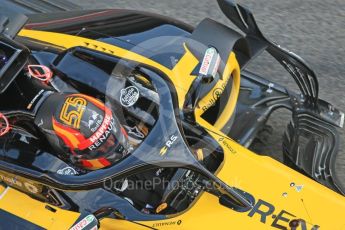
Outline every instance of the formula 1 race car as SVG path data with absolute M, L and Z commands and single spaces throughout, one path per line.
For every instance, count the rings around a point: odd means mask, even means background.
M 344 229 L 345 198 L 334 172 L 334 163 L 339 144 L 337 129 L 343 127 L 344 114 L 318 97 L 319 88 L 316 76 L 300 57 L 265 38 L 259 29 L 251 12 L 246 8 L 230 0 L 218 0 L 221 10 L 243 33 L 207 18 L 194 28 L 177 20 L 153 14 L 129 10 L 73 10 L 47 13 L 47 3 L 33 7 L 45 13 L 31 12 L 21 4 L 0 7 L 0 147 L 0 229 L 231 229 Z M 269 157 L 256 154 L 247 149 L 260 134 L 272 112 L 280 108 L 289 109 L 293 114 L 285 135 L 283 146 L 285 165 Z M 246 70 L 246 65 L 266 50 L 287 70 L 298 85 L 299 93 L 291 91 L 278 84 Z

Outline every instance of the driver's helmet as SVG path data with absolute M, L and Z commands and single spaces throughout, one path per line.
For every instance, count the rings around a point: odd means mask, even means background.
M 92 97 L 81 94 L 52 94 L 41 107 L 35 122 L 40 128 L 45 129 L 48 138 L 53 146 L 57 147 L 63 154 L 79 167 L 90 170 L 94 170 L 106 167 L 112 165 L 127 155 L 129 150 L 126 131 L 122 127 L 117 119 L 111 109 L 102 102 Z M 52 130 L 48 130 L 46 125 L 39 126 L 40 120 L 45 120 L 50 119 L 50 126 Z

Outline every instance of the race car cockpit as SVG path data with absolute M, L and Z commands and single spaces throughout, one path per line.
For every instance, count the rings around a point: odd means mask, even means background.
M 195 27 L 166 17 L 138 11 L 116 9 L 102 10 L 84 10 L 30 15 L 28 24 L 26 16 L 16 14 L 5 8 L 0 8 L 0 185 L 0 207 L 25 219 L 32 219 L 31 214 L 54 213 L 43 220 L 45 229 L 53 225 L 49 220 L 58 219 L 64 220 L 72 214 L 78 218 L 64 225 L 80 227 L 79 221 L 86 220 L 112 229 L 118 224 L 131 222 L 148 228 L 165 227 L 195 228 L 195 222 L 202 228 L 212 228 L 215 222 L 220 229 L 246 225 L 249 229 L 267 226 L 294 227 L 305 226 L 335 229 L 339 224 L 344 203 L 340 196 L 297 172 L 267 157 L 259 156 L 248 149 L 261 135 L 271 114 L 282 107 L 292 112 L 291 122 L 285 134 L 283 143 L 284 161 L 325 185 L 339 192 L 335 167 L 339 141 L 337 127 L 343 127 L 344 114 L 329 103 L 319 98 L 319 85 L 315 73 L 300 57 L 264 37 L 250 11 L 231 0 L 217 0 L 224 14 L 243 32 L 237 31 L 207 17 Z M 264 51 L 274 57 L 290 74 L 297 84 L 299 92 L 292 91 L 266 77 L 247 70 L 246 66 Z M 16 207 L 27 201 L 34 201 L 36 205 L 27 205 L 29 210 L 24 212 Z M 336 211 L 326 216 L 317 211 L 324 207 Z M 201 213 L 213 220 L 211 224 L 199 221 Z
M 193 113 L 199 99 L 205 95 L 204 85 L 210 82 L 215 83 L 214 88 L 218 85 L 220 57 L 216 48 L 204 46 L 197 56 L 202 61 L 199 76 L 186 94 L 186 100 L 181 111 L 176 90 L 168 76 L 163 72 L 145 64 L 121 58 L 106 52 L 99 52 L 89 48 L 90 43 L 65 49 L 29 40 L 22 42 L 33 50 L 31 50 L 9 38 L 1 37 L 4 64 L 1 70 L 0 83 L 0 101 L 2 125 L 0 143 L 4 147 L 1 153 L 0 170 L 3 181 L 10 181 L 15 172 L 16 181 L 11 186 L 45 202 L 71 210 L 75 208 L 71 200 L 79 200 L 81 196 L 96 196 L 108 201 L 107 205 L 125 214 L 136 215 L 143 219 L 149 219 L 152 214 L 157 215 L 176 214 L 187 209 L 200 194 L 205 191 L 219 197 L 221 204 L 236 210 L 249 210 L 254 202 L 250 195 L 240 190 L 230 187 L 213 174 L 223 163 L 224 153 L 218 142 L 203 128 L 196 123 Z M 94 205 L 98 206 L 103 205 L 95 200 L 78 204 L 79 209 L 88 210 Z M 238 64 L 231 67 L 237 70 L 235 77 L 239 78 Z M 230 71 L 226 76 L 226 83 L 232 75 Z M 239 82 L 236 88 L 238 94 Z M 221 91 L 225 90 L 225 84 Z
M 131 154 L 140 151 L 140 156 L 134 155 L 135 159 L 145 162 L 150 162 L 153 154 L 162 159 L 170 155 L 179 160 L 179 147 L 188 145 L 194 161 L 211 172 L 215 172 L 223 160 L 223 152 L 216 142 L 203 131 L 182 119 L 178 121 L 180 128 L 169 125 L 175 118 L 172 107 L 164 108 L 173 102 L 171 96 L 167 97 L 169 90 L 165 84 L 158 87 L 152 80 L 152 76 L 158 78 L 157 74 L 142 67 L 132 68 L 126 65 L 119 65 L 116 59 L 78 47 L 60 54 L 49 67 L 38 62 L 36 58 L 27 52 L 20 70 L 14 79 L 9 80 L 1 96 L 10 98 L 17 103 L 1 100 L 2 106 L 9 109 L 2 112 L 3 136 L 0 141 L 5 147 L 2 154 L 4 160 L 25 168 L 68 178 L 72 177 L 79 178 L 90 175 L 95 171 L 109 170 L 119 163 L 125 172 L 135 165 L 123 163 Z M 208 180 L 199 172 L 190 169 L 182 157 L 179 164 L 148 163 L 152 166 L 142 170 L 135 170 L 118 177 L 113 175 L 102 183 L 106 190 L 120 196 L 141 212 L 147 214 L 172 214 L 184 211 L 205 188 Z M 65 205 L 59 196 L 44 185 L 34 183 L 30 190 L 36 192 L 34 196 L 43 197 L 58 206 Z M 146 141 L 146 137 L 150 136 L 153 129 L 159 130 L 160 135 L 154 134 L 161 144 L 157 145 Z M 77 84 L 79 77 L 75 69 L 86 68 L 83 84 Z M 88 76 L 98 73 L 98 85 L 86 80 Z M 102 58 L 106 65 L 115 67 L 109 71 L 100 64 Z M 94 93 L 98 90 L 87 90 L 92 86 L 105 94 Z M 184 136 L 181 136 L 179 129 L 183 130 Z M 151 147 L 150 151 L 140 149 Z M 68 82 L 63 78 L 69 75 Z M 69 63 L 80 63 L 73 66 Z

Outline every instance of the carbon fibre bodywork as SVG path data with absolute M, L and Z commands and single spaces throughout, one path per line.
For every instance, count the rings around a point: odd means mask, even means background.
M 292 111 L 292 119 L 284 137 L 283 149 L 286 163 L 339 192 L 345 191 L 337 182 L 334 163 L 339 143 L 337 131 L 337 127 L 343 127 L 344 114 L 329 103 L 318 98 L 319 87 L 316 76 L 300 57 L 267 40 L 259 30 L 252 15 L 247 9 L 228 0 L 218 2 L 224 12 L 245 34 L 239 33 L 210 19 L 205 19 L 195 29 L 177 20 L 152 14 L 128 10 L 82 10 L 44 14 L 27 15 L 29 20 L 24 26 L 24 30 L 14 40 L 30 49 L 32 58 L 39 64 L 50 66 L 61 80 L 72 86 L 73 90 L 104 100 L 111 71 L 119 63 L 126 68 L 134 68 L 145 75 L 156 89 L 160 99 L 157 122 L 145 140 L 145 145 L 140 145 L 132 155 L 112 167 L 74 177 L 58 175 L 56 171 L 69 166 L 62 160 L 46 151 L 38 142 L 39 136 L 27 136 L 26 143 L 17 134 L 0 141 L 2 147 L 0 166 L 0 180 L 36 199 L 70 211 L 85 213 L 95 213 L 106 207 L 129 220 L 144 221 L 168 219 L 168 215 L 150 215 L 137 209 L 126 200 L 103 188 L 107 181 L 120 179 L 139 172 L 158 167 L 173 167 L 192 170 L 213 181 L 228 192 L 235 201 L 231 209 L 241 213 L 256 209 L 252 207 L 256 201 L 252 194 L 226 184 L 214 174 L 222 166 L 204 168 L 193 156 L 186 143 L 185 132 L 192 132 L 198 138 L 204 140 L 222 156 L 217 160 L 222 161 L 224 153 L 220 144 L 224 139 L 214 139 L 204 128 L 193 122 L 179 109 L 176 85 L 163 70 L 154 68 L 148 64 L 117 57 L 115 52 L 98 44 L 104 44 L 127 50 L 160 64 L 169 71 L 174 69 L 187 53 L 184 44 L 189 48 L 191 53 L 200 60 L 204 54 L 205 48 L 210 46 L 218 48 L 222 60 L 226 60 L 230 52 L 235 52 L 241 71 L 241 85 L 234 115 L 229 118 L 221 131 L 245 147 L 249 147 L 258 136 L 272 113 L 278 109 L 284 108 Z M 280 85 L 246 70 L 245 66 L 265 49 L 290 73 L 300 89 L 300 93 L 293 92 Z M 213 96 L 202 117 L 212 125 L 216 123 L 229 100 L 234 83 L 230 80 L 228 85 L 219 91 L 215 86 L 222 76 L 217 76 L 213 82 L 203 88 L 200 97 L 204 97 L 212 90 Z M 56 43 L 50 43 L 48 38 L 38 36 L 34 38 L 27 35 L 25 31 L 34 31 L 70 35 L 76 38 L 93 40 L 101 43 L 83 42 L 83 46 L 64 47 Z M 17 78 L 0 97 L 0 108 L 13 109 L 5 98 L 20 98 L 15 106 L 24 106 L 29 102 L 21 98 L 17 86 L 21 84 Z M 167 154 L 159 148 L 174 136 L 174 149 L 179 155 Z M 188 75 L 197 75 L 200 63 Z M 158 43 L 146 43 L 157 38 L 164 38 Z M 22 28 L 17 26 L 14 31 L 18 32 Z M 219 69 L 224 70 L 226 66 L 221 64 Z M 224 205 L 225 201 L 220 198 L 220 203 Z M 236 151 L 228 146 L 228 151 Z M 38 89 L 30 93 L 35 95 Z M 200 48 L 199 43 L 206 47 Z M 103 197 L 99 201 L 96 197 Z
M 231 31 L 211 20 L 205 20 L 195 29 L 183 22 L 153 14 L 127 10 L 100 10 L 63 12 L 51 14 L 34 14 L 29 16 L 29 20 L 25 28 L 76 35 L 96 40 L 131 50 L 154 60 L 170 69 L 176 64 L 183 54 L 182 44 L 190 37 L 198 42 L 211 44 L 219 48 L 223 60 L 230 50 L 234 49 L 242 69 L 241 89 L 235 115 L 222 130 L 239 143 L 248 147 L 256 137 L 274 110 L 281 108 L 286 108 L 292 111 L 292 121 L 288 128 L 284 139 L 283 148 L 287 163 L 294 163 L 289 166 L 296 166 L 315 179 L 339 191 L 337 180 L 334 171 L 334 159 L 337 153 L 338 143 L 336 127 L 343 127 L 343 114 L 328 103 L 318 99 L 318 83 L 315 75 L 300 57 L 267 40 L 262 34 L 255 23 L 255 19 L 247 9 L 230 1 L 220 1 L 220 5 L 225 14 L 241 29 L 246 33 L 245 37 L 235 31 Z M 270 82 L 259 76 L 245 70 L 245 66 L 254 58 L 258 56 L 265 49 L 271 54 L 289 71 L 301 90 L 301 94 L 297 94 L 286 89 L 275 82 Z M 44 64 L 51 64 L 46 61 L 56 59 L 56 52 L 45 53 L 46 46 L 52 50 L 60 48 L 47 44 L 39 45 L 34 40 L 18 38 L 16 39 L 26 45 L 33 51 L 35 58 Z M 152 44 L 145 45 L 145 41 L 164 36 L 177 39 L 170 41 L 169 45 L 155 45 L 156 50 L 161 50 L 156 55 L 152 50 Z M 59 67 L 72 80 L 81 83 L 89 81 L 86 73 L 82 78 L 68 73 L 69 65 Z M 213 121 L 217 119 L 212 111 L 220 111 L 222 105 L 218 103 L 210 110 L 208 120 Z M 212 84 L 204 89 L 203 96 L 214 86 Z M 215 33 L 223 35 L 220 36 L 207 36 Z M 228 94 L 230 90 L 226 90 L 223 94 Z M 236 18 L 240 15 L 244 17 Z M 302 144 L 304 150 L 302 154 Z

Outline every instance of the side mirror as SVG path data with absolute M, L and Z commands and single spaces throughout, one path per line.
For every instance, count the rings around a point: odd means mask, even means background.
M 193 112 L 200 98 L 200 94 L 202 90 L 203 86 L 203 84 L 207 84 L 212 82 L 214 79 L 217 73 L 220 63 L 221 59 L 219 53 L 216 48 L 212 47 L 209 47 L 205 52 L 199 71 L 198 75 L 193 82 L 189 90 L 186 95 L 186 98 L 184 106 L 185 109 L 189 114 Z
M 202 78 L 204 82 L 212 82 L 216 75 L 218 70 L 221 59 L 218 51 L 213 47 L 209 47 L 206 51 L 203 58 L 199 72 L 199 74 Z

